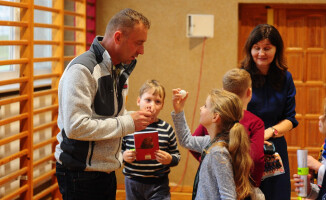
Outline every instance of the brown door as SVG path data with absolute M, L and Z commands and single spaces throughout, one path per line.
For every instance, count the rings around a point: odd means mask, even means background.
M 261 5 L 241 4 L 239 6 L 239 29 L 238 36 L 239 34 L 238 41 L 238 57 L 239 61 L 244 57 L 243 50 L 243 48 L 247 39 L 247 38 L 252 30 L 256 25 L 266 23 L 267 21 L 267 10 L 265 5 Z
M 280 32 L 284 41 L 286 58 L 290 73 L 292 73 L 297 92 L 296 99 L 296 117 L 299 122 L 298 127 L 286 134 L 286 138 L 288 145 L 288 153 L 289 155 L 291 178 L 293 173 L 297 173 L 297 162 L 296 149 L 307 149 L 310 154 L 317 158 L 325 137 L 319 133 L 318 126 L 318 118 L 322 110 L 323 98 L 325 98 L 326 82 L 326 4 L 324 5 L 297 5 L 293 6 L 289 5 L 271 5 L 267 6 L 273 10 L 273 24 Z M 246 17 L 240 14 L 246 6 L 242 5 L 239 10 L 240 22 L 239 31 L 244 28 L 248 30 L 248 26 L 244 25 L 241 17 Z M 245 40 L 243 35 L 239 32 L 239 42 Z M 265 10 L 266 16 L 268 12 L 259 5 L 257 9 Z M 250 15 L 256 15 L 252 11 Z M 242 49 L 243 45 L 238 47 Z M 248 7 L 252 9 L 252 5 Z M 294 189 L 292 184 L 292 191 Z

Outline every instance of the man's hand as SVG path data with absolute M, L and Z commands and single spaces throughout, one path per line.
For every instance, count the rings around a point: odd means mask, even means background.
M 133 150 L 126 150 L 125 152 L 124 150 L 123 157 L 124 161 L 129 163 L 133 163 L 131 162 L 135 161 L 136 157 L 136 152 Z
M 168 153 L 164 151 L 160 150 L 158 150 L 155 152 L 156 160 L 162 164 L 167 165 L 169 165 L 170 164 L 172 160 L 172 156 Z
M 131 114 L 131 116 L 133 119 L 135 127 L 135 131 L 139 131 L 145 129 L 152 121 L 152 116 L 151 112 L 147 111 L 143 111 L 139 110 L 141 111 L 136 111 Z

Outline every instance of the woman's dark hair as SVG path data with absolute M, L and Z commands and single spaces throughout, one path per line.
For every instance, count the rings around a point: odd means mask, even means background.
M 284 57 L 284 46 L 282 38 L 279 32 L 274 26 L 266 24 L 260 24 L 255 27 L 250 34 L 247 40 L 244 48 L 244 52 L 245 56 L 241 63 L 241 67 L 247 70 L 250 74 L 252 79 L 252 83 L 253 87 L 262 87 L 266 81 L 270 82 L 273 88 L 277 90 L 281 90 L 283 86 L 285 78 L 285 73 L 287 70 L 287 68 Z M 264 39 L 268 39 L 272 45 L 276 47 L 275 57 L 270 65 L 266 78 L 263 74 L 261 74 L 255 63 L 251 54 L 251 50 L 253 45 Z

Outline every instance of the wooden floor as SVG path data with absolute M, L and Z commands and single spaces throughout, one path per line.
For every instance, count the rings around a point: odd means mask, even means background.
M 191 200 L 192 194 L 192 193 L 176 192 L 171 192 L 171 200 Z M 123 190 L 117 190 L 117 193 L 116 200 L 125 200 L 126 198 L 125 191 Z
M 192 194 L 192 186 L 170 186 L 171 192 L 171 200 L 191 200 Z M 125 200 L 126 198 L 124 187 L 124 185 L 117 184 L 119 185 L 117 187 L 116 200 Z
M 191 192 L 171 192 L 171 200 L 191 200 L 192 194 Z M 118 189 L 117 192 L 117 196 L 116 200 L 125 200 L 126 198 L 125 191 L 122 189 Z M 297 199 L 297 195 L 293 192 L 291 195 L 291 200 Z

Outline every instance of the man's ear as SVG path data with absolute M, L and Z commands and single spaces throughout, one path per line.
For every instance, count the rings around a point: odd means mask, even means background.
M 120 44 L 120 43 L 122 39 L 122 32 L 118 30 L 118 32 L 117 30 L 114 34 L 114 40 L 116 44 Z
M 137 102 L 137 106 L 140 106 L 140 97 L 138 95 Z

